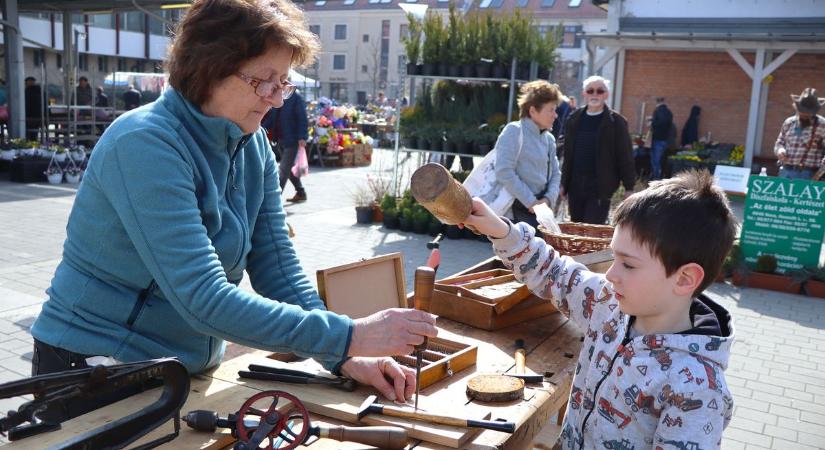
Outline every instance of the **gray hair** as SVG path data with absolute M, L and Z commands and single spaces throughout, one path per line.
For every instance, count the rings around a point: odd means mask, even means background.
M 609 92 L 610 88 L 610 80 L 609 80 L 597 75 L 593 75 L 585 79 L 582 84 L 582 90 L 586 90 L 589 85 L 596 82 L 601 82 Z

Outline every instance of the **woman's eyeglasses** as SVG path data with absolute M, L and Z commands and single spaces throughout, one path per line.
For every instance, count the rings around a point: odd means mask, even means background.
M 585 91 L 585 92 L 590 95 L 592 95 L 595 93 L 599 95 L 601 95 L 605 93 L 606 92 L 604 89 L 598 88 L 596 89 L 590 88 Z
M 255 94 L 264 98 L 272 96 L 280 89 L 283 100 L 288 99 L 295 91 L 297 87 L 287 80 L 281 83 L 270 81 L 261 80 L 239 72 L 235 75 L 237 76 L 255 89 Z

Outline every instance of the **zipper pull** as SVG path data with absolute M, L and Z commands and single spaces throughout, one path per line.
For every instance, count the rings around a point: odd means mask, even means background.
M 237 185 L 236 187 L 235 183 L 236 167 L 234 158 L 231 162 L 230 175 L 230 179 L 231 189 L 234 190 L 238 190 Z

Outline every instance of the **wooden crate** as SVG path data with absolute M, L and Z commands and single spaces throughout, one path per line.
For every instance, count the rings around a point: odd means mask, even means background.
M 424 354 L 421 371 L 420 380 L 421 390 L 441 380 L 448 378 L 461 371 L 475 365 L 477 360 L 478 346 L 435 337 L 428 340 L 427 350 Z M 401 364 L 415 369 L 415 356 L 398 356 L 393 358 Z
M 506 311 L 499 313 L 495 310 L 495 305 L 487 301 L 442 290 L 438 285 L 444 280 L 438 280 L 431 300 L 430 310 L 433 314 L 478 328 L 486 330 L 496 330 L 555 313 L 557 309 L 551 301 L 542 299 L 531 293 L 527 298 Z M 602 251 L 573 257 L 573 259 L 587 266 L 591 271 L 603 273 L 612 265 L 613 255 L 609 249 Z M 452 277 L 481 273 L 486 271 L 505 270 L 505 266 L 498 257 L 494 257 L 461 272 Z M 411 304 L 412 296 L 408 296 L 407 305 Z
M 492 304 L 496 313 L 500 314 L 512 308 L 530 296 L 530 291 L 525 285 L 515 280 L 515 276 L 510 270 L 502 269 L 494 269 L 492 270 L 457 276 L 439 280 L 436 284 L 437 289 L 460 296 L 473 298 L 482 302 Z

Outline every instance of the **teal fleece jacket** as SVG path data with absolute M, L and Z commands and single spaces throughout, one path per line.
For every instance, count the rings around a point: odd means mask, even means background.
M 257 348 L 314 358 L 330 370 L 337 370 L 347 354 L 352 331 L 352 319 L 329 312 L 303 272 L 287 233 L 276 164 L 263 131 L 247 135 L 230 120 L 207 116 L 173 89 L 167 89 L 157 101 L 123 115 L 109 127 L 92 154 L 68 221 L 63 257 L 47 292 L 49 298 L 31 329 L 35 339 L 81 354 L 111 356 L 124 362 L 176 355 L 193 374 L 217 365 L 223 356 L 226 340 Z M 256 294 L 238 288 L 246 269 Z

